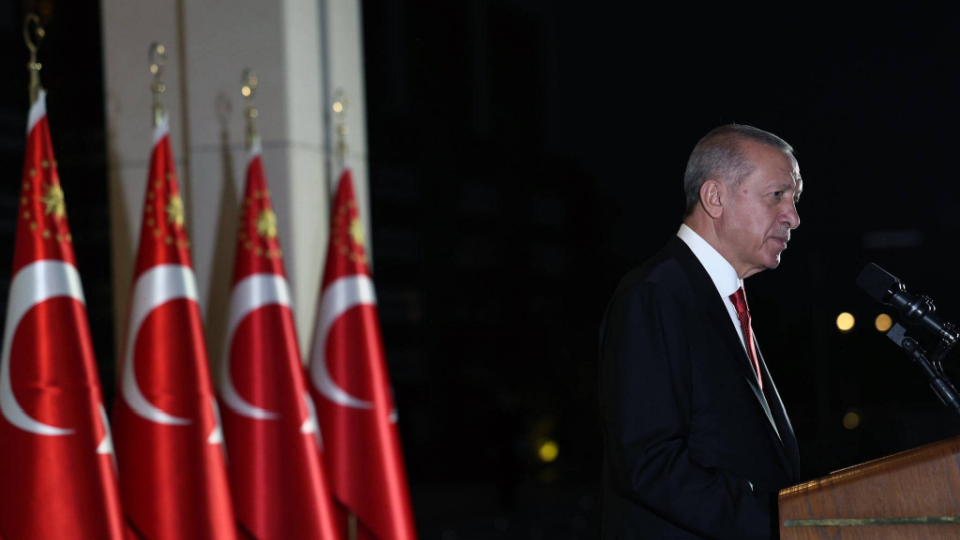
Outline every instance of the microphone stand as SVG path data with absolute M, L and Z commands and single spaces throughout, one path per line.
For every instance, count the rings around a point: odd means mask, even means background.
M 960 417 L 960 394 L 943 370 L 941 362 L 946 355 L 953 347 L 956 341 L 952 340 L 941 339 L 939 346 L 933 355 L 933 360 L 928 359 L 925 352 L 914 338 L 906 336 L 906 328 L 897 322 L 886 335 L 906 352 L 907 356 L 915 363 L 928 378 L 930 387 L 937 395 L 943 404 L 953 410 Z

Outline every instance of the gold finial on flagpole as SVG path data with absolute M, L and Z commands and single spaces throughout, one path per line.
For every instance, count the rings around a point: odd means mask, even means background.
M 31 105 L 39 98 L 41 88 L 39 73 L 42 66 L 37 60 L 37 52 L 45 35 L 45 31 L 40 21 L 40 18 L 35 14 L 28 14 L 25 19 L 23 30 L 24 38 L 27 46 L 30 52 L 30 60 L 27 65 L 30 75 L 29 91 Z M 30 22 L 33 22 L 34 31 L 31 35 L 30 29 Z
M 334 94 L 334 101 L 332 106 L 335 116 L 335 123 L 337 127 L 337 154 L 341 167 L 345 166 L 347 155 L 347 142 L 346 140 L 349 129 L 345 122 L 346 112 L 348 105 L 348 101 L 347 96 L 344 90 L 338 89 Z
M 152 114 L 154 127 L 158 126 L 163 120 L 164 114 L 162 95 L 165 89 L 165 85 L 161 81 L 161 77 L 166 61 L 166 53 L 164 45 L 156 42 L 150 44 L 149 57 L 149 67 L 150 71 L 153 75 L 153 82 L 151 86 L 153 97 Z
M 242 86 L 240 91 L 246 101 L 246 107 L 245 111 L 247 132 L 246 133 L 246 144 L 249 151 L 258 135 L 255 120 L 258 115 L 258 111 L 254 107 L 253 102 L 258 84 L 258 78 L 252 70 L 244 69 L 241 79 Z

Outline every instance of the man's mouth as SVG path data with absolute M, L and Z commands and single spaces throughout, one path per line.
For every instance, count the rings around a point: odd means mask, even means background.
M 789 240 L 789 237 L 773 237 L 773 239 L 781 243 L 782 245 L 782 249 L 786 249 L 787 248 L 787 244 Z

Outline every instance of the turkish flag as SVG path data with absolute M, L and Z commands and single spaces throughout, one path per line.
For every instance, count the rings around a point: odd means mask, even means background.
M 307 390 L 291 305 L 291 292 L 285 274 L 277 231 L 277 224 L 263 170 L 259 139 L 255 139 L 249 156 L 246 185 L 241 211 L 229 312 L 225 358 L 221 366 L 219 396 L 223 418 L 224 433 L 229 457 L 228 470 L 240 532 L 252 539 L 263 540 L 308 539 L 333 540 L 342 538 L 335 525 L 332 503 L 318 452 L 318 433 L 313 402 Z
M 19 197 L 14 259 L 0 363 L 0 536 L 7 540 L 67 538 L 84 540 L 123 539 L 123 523 L 112 446 L 90 334 L 83 292 L 77 267 L 45 109 L 45 95 L 43 91 L 29 112 L 26 158 Z
M 127 521 L 140 538 L 152 540 L 235 540 L 237 536 L 226 471 L 219 416 L 210 378 L 194 273 L 191 264 L 188 235 L 184 227 L 184 205 L 179 191 L 169 137 L 167 118 L 155 130 L 142 225 L 122 359 L 121 390 L 115 413 L 115 435 L 122 498 Z
M 357 515 L 358 537 L 380 540 L 415 540 L 416 536 L 394 406 L 379 325 L 373 281 L 367 262 L 362 223 L 359 216 L 350 169 L 345 169 L 341 176 L 331 215 L 330 237 L 310 362 L 310 376 L 323 438 L 322 449 L 334 496 L 342 510 Z

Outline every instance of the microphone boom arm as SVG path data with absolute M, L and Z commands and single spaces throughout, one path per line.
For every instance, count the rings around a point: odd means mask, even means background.
M 915 363 L 928 378 L 930 387 L 937 395 L 943 404 L 960 416 L 960 394 L 943 371 L 940 361 L 953 346 L 955 341 L 942 340 L 940 345 L 933 355 L 934 361 L 928 359 L 925 352 L 913 338 L 906 336 L 906 329 L 897 322 L 886 335 L 906 352 L 907 356 Z

